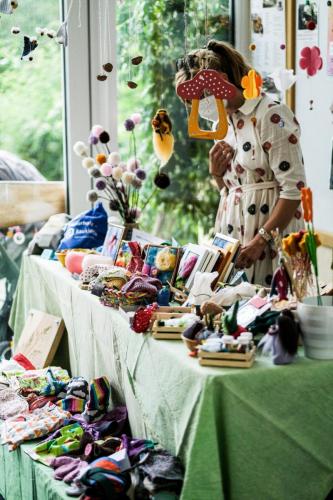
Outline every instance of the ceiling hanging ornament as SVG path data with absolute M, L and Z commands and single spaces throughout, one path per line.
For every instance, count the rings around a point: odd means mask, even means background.
M 33 37 L 24 36 L 24 45 L 21 57 L 21 60 L 26 60 L 31 61 L 33 60 L 33 56 L 31 53 L 37 48 L 38 44 L 37 39 Z
M 278 91 L 284 92 L 291 88 L 294 83 L 295 83 L 297 78 L 295 74 L 294 75 L 294 70 L 290 69 L 280 68 L 276 68 L 273 73 L 269 75 L 273 80 L 276 87 Z
M 247 75 L 244 76 L 241 81 L 241 85 L 244 90 L 242 95 L 248 100 L 257 98 L 260 94 L 262 83 L 263 83 L 262 78 L 254 69 L 250 69 Z
M 100 67 L 102 68 L 102 72 L 97 75 L 96 77 L 98 81 L 106 81 L 109 75 L 113 70 L 113 64 L 109 62 L 111 58 L 110 53 L 112 45 L 111 34 L 109 4 L 108 0 L 104 0 L 104 15 L 102 15 L 102 9 L 101 0 L 99 0 L 99 45 Z M 104 31 L 103 28 L 103 20 L 104 22 Z
M 159 109 L 152 120 L 153 138 L 153 143 L 154 151 L 157 157 L 161 162 L 161 167 L 167 164 L 173 153 L 174 149 L 174 137 L 172 133 L 172 123 L 168 114 L 165 109 Z
M 305 47 L 301 50 L 300 55 L 299 65 L 301 69 L 306 70 L 308 76 L 314 76 L 318 71 L 322 69 L 323 65 L 323 60 L 321 56 L 321 52 L 319 47 L 315 46 L 311 47 Z
M 227 116 L 223 101 L 233 98 L 236 94 L 236 87 L 223 79 L 220 73 L 215 70 L 207 69 L 199 71 L 193 78 L 178 85 L 177 90 L 177 94 L 185 101 L 191 100 L 192 103 L 190 115 L 188 119 L 188 132 L 190 137 L 201 139 L 222 140 L 226 135 L 228 128 Z M 206 90 L 215 97 L 218 113 L 218 124 L 216 130 L 201 130 L 199 124 L 199 106 L 200 100 Z

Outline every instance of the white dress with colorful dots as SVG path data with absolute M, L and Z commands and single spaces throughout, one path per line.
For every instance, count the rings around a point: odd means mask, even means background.
M 240 240 L 243 246 L 249 242 L 268 219 L 279 198 L 294 200 L 300 200 L 301 189 L 305 184 L 305 174 L 299 141 L 300 133 L 300 126 L 290 109 L 286 105 L 273 102 L 266 94 L 255 99 L 246 101 L 238 111 L 229 116 L 229 127 L 227 135 L 224 140 L 234 148 L 235 154 L 224 176 L 225 187 L 221 191 L 221 198 L 216 221 L 216 230 Z M 275 250 L 267 246 L 260 259 L 247 272 L 249 280 L 254 283 L 269 285 L 278 262 Z M 296 211 L 284 234 L 300 230 L 304 226 L 300 206 Z

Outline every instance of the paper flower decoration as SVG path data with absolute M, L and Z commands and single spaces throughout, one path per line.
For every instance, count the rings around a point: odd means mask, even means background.
M 312 47 L 305 47 L 301 50 L 299 64 L 302 69 L 307 71 L 307 76 L 314 76 L 318 70 L 322 70 L 323 62 L 321 55 L 320 48 L 316 46 Z
M 278 68 L 269 76 L 271 76 L 277 89 L 282 92 L 284 92 L 290 88 L 292 87 L 292 86 L 295 82 L 297 78 L 294 74 L 294 71 L 291 69 Z
M 257 98 L 260 94 L 262 83 L 262 79 L 260 75 L 253 69 L 251 69 L 246 76 L 243 77 L 241 81 L 241 85 L 244 90 L 243 93 L 245 99 L 252 99 Z
M 223 102 L 223 98 L 227 100 L 235 96 L 236 92 L 236 87 L 223 79 L 220 73 L 214 70 L 206 69 L 198 72 L 193 79 L 181 83 L 177 88 L 177 94 L 184 100 L 192 100 L 191 112 L 188 121 L 188 132 L 190 137 L 202 139 L 221 140 L 225 137 L 228 129 L 228 125 L 226 113 Z M 215 98 L 219 116 L 218 125 L 215 131 L 200 130 L 198 119 L 199 117 L 199 102 L 205 90 L 208 90 Z

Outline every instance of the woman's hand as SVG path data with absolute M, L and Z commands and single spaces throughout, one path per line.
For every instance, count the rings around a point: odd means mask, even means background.
M 231 161 L 233 157 L 234 153 L 233 149 L 229 144 L 224 141 L 219 141 L 212 147 L 209 153 L 209 171 L 216 181 L 220 189 L 224 186 L 223 177 L 227 169 L 228 165 Z
M 241 248 L 240 252 L 236 261 L 236 268 L 248 268 L 252 266 L 261 256 L 264 251 L 267 244 L 265 240 L 260 236 L 256 236 L 245 246 Z

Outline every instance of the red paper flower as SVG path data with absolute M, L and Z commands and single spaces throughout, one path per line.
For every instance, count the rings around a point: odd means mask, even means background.
M 321 55 L 320 48 L 316 46 L 311 47 L 305 47 L 301 50 L 299 64 L 302 69 L 307 71 L 308 76 L 314 76 L 318 70 L 322 69 L 323 61 Z

